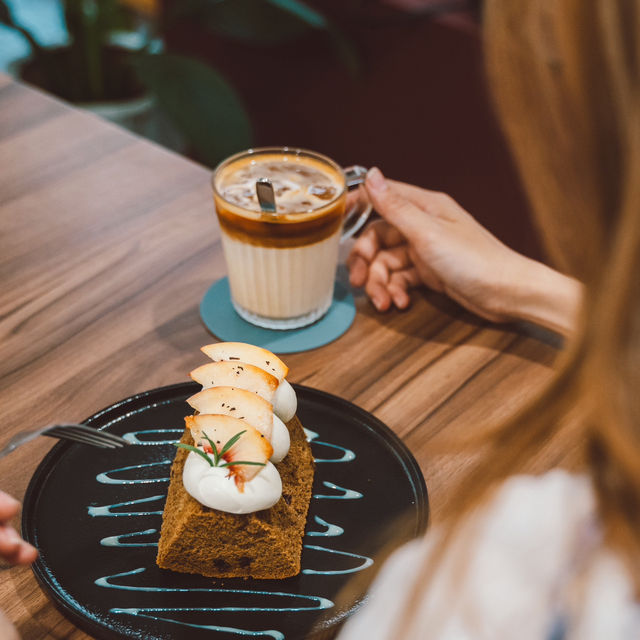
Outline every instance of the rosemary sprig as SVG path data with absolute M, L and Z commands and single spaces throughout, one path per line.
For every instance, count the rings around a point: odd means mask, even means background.
M 173 443 L 178 447 L 183 448 L 198 454 L 206 460 L 211 467 L 228 467 L 236 465 L 243 465 L 266 466 L 265 463 L 261 463 L 252 461 L 235 461 L 220 463 L 224 456 L 246 431 L 245 429 L 235 435 L 227 441 L 219 452 L 216 445 L 203 430 L 202 434 L 211 447 L 214 458 L 213 462 L 206 452 L 194 446 L 182 443 Z
M 266 466 L 265 463 L 261 463 L 253 461 L 233 461 L 229 462 L 218 465 L 220 467 L 228 467 L 234 465 L 247 465 L 262 466 Z
M 177 447 L 182 448 L 196 453 L 205 459 L 210 466 L 218 466 L 213 463 L 208 455 L 202 450 L 194 446 L 179 442 L 173 444 Z
M 222 457 L 239 439 L 247 430 L 243 430 L 239 432 L 231 438 L 229 439 L 220 452 L 220 457 Z
M 201 434 L 205 437 L 212 449 L 212 452 L 214 456 L 214 460 L 215 464 L 212 466 L 214 466 L 218 467 L 221 455 L 218 452 L 216 444 L 209 438 L 209 436 L 204 432 Z

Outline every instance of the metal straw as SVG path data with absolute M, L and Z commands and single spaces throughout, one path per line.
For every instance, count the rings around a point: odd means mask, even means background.
M 276 207 L 275 196 L 273 186 L 270 180 L 266 178 L 262 178 L 256 181 L 256 194 L 262 211 L 266 213 L 276 213 Z

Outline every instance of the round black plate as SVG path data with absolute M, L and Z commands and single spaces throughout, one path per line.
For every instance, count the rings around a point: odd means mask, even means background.
M 225 640 L 243 638 L 300 639 L 320 618 L 328 625 L 340 622 L 353 608 L 331 605 L 340 588 L 359 571 L 370 571 L 380 534 L 394 518 L 410 513 L 406 534 L 420 534 L 429 520 L 426 486 L 418 465 L 403 443 L 374 416 L 333 395 L 297 385 L 298 414 L 305 428 L 317 434 L 311 443 L 317 466 L 303 550 L 301 575 L 285 580 L 210 579 L 158 569 L 154 561 L 170 467 L 183 426 L 183 417 L 192 411 L 184 400 L 201 388 L 192 382 L 153 390 L 119 402 L 89 418 L 85 423 L 136 440 L 139 444 L 116 450 L 104 450 L 60 441 L 39 465 L 28 487 L 23 508 L 23 535 L 41 551 L 33 571 L 50 598 L 75 624 L 99 639 L 143 638 L 149 640 L 177 638 Z

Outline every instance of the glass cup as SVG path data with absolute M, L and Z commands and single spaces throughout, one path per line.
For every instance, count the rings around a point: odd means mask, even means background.
M 239 315 L 252 324 L 271 329 L 293 329 L 313 323 L 327 312 L 332 303 L 339 243 L 357 232 L 365 223 L 371 211 L 365 190 L 360 186 L 367 172 L 363 167 L 342 168 L 328 157 L 307 150 L 274 147 L 253 149 L 239 153 L 222 162 L 214 171 L 212 179 L 215 206 L 220 226 L 233 306 Z M 256 184 L 267 179 L 272 186 L 277 210 L 270 211 L 258 200 Z

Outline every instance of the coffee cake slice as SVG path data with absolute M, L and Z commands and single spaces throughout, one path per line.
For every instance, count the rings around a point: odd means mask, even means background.
M 216 510 L 203 505 L 187 493 L 183 485 L 183 469 L 189 451 L 179 448 L 171 469 L 170 482 L 163 518 L 156 564 L 161 568 L 219 578 L 283 579 L 299 574 L 304 532 L 311 495 L 315 465 L 310 447 L 300 422 L 295 415 L 286 425 L 290 435 L 290 449 L 286 457 L 275 465 L 282 479 L 282 497 L 272 508 L 247 514 L 234 514 Z M 186 429 L 180 442 L 194 445 L 190 431 Z

